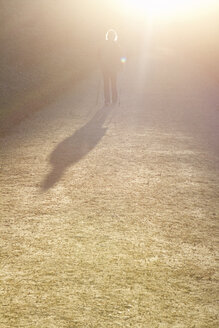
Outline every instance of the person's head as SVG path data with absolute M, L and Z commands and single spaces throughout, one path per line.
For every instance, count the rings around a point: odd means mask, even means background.
M 109 41 L 107 40 L 111 41 L 115 41 L 113 42 L 117 41 L 118 37 L 118 36 L 115 30 L 111 29 L 106 33 L 106 40 Z

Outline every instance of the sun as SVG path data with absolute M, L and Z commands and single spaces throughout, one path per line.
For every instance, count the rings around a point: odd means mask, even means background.
M 185 14 L 190 12 L 194 12 L 198 9 L 204 5 L 210 5 L 208 4 L 214 0 L 122 0 L 123 5 L 125 5 L 127 10 L 133 13 L 143 14 L 147 14 L 147 16 L 159 18 L 169 18 L 174 16 L 179 15 Z

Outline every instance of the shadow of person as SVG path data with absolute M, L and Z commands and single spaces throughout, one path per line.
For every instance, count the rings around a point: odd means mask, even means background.
M 105 134 L 107 130 L 103 125 L 112 109 L 111 107 L 107 107 L 105 106 L 96 112 L 92 119 L 78 130 L 74 132 L 74 134 L 67 138 L 57 145 L 50 155 L 49 161 L 52 166 L 52 170 L 45 178 L 41 185 L 41 189 L 45 191 L 53 187 L 60 179 L 68 167 L 77 163 L 91 151 L 98 144 Z

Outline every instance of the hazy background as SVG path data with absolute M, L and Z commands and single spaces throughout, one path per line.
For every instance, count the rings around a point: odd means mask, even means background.
M 142 14 L 127 9 L 123 1 L 83 0 L 0 0 L 0 109 L 1 131 L 6 131 L 13 124 L 21 119 L 34 110 L 42 108 L 57 97 L 66 88 L 71 86 L 92 71 L 98 68 L 98 50 L 108 28 L 115 28 L 118 32 L 120 42 L 128 59 L 142 50 L 154 51 L 158 49 L 175 49 L 182 55 L 189 56 L 193 62 L 215 79 L 219 80 L 218 60 L 219 56 L 219 25 L 218 6 L 210 4 L 205 10 L 201 10 L 194 15 L 187 15 L 163 21 L 158 21 L 151 27 L 151 20 L 146 13 Z

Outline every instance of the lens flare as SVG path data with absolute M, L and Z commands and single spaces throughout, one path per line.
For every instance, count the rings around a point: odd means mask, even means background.
M 121 63 L 124 64 L 126 63 L 127 59 L 126 57 L 121 57 Z

